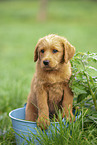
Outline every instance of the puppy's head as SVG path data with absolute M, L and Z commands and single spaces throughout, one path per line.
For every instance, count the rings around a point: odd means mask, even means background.
M 40 64 L 41 68 L 42 68 L 46 70 L 58 70 L 60 68 L 60 64 L 67 63 L 68 63 L 68 62 L 73 56 L 75 52 L 75 48 L 63 37 L 61 37 L 57 35 L 52 34 L 47 36 L 46 36 L 40 39 L 37 44 L 35 49 L 34 56 L 34 61 L 37 61 L 38 60 Z

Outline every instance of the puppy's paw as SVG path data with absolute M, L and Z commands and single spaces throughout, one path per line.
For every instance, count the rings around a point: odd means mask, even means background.
M 71 111 L 69 115 L 69 113 L 65 114 L 64 112 L 62 118 L 64 118 L 65 117 L 67 122 L 70 122 L 68 121 L 72 122 L 73 121 L 74 122 L 75 121 L 75 117 Z
M 75 116 L 67 116 L 66 119 L 67 122 L 75 122 Z
M 48 117 L 44 117 L 40 116 L 39 118 L 38 116 L 37 122 L 37 126 L 41 128 L 43 131 L 43 129 L 47 129 L 50 124 L 50 121 Z

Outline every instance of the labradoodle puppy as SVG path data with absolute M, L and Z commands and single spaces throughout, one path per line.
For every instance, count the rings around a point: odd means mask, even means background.
M 31 84 L 31 89 L 30 93 L 28 97 L 25 115 L 25 119 L 27 120 L 36 122 L 37 120 L 37 124 L 41 129 L 45 128 L 45 129 L 49 126 L 50 122 L 49 115 L 52 114 L 56 114 L 56 105 L 58 109 L 62 108 L 63 116 L 64 118 L 65 114 L 68 118 L 68 108 L 70 108 L 71 117 L 72 115 L 73 117 L 72 111 L 73 95 L 69 87 L 68 83 L 71 76 L 71 65 L 69 61 L 73 56 L 75 52 L 75 48 L 63 37 L 53 34 L 51 34 L 40 39 L 37 44 L 35 50 L 34 55 L 34 59 L 35 63 L 37 60 L 36 67 L 36 71 Z

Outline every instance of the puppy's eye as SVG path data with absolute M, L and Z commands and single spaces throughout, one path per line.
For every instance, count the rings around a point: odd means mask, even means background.
M 58 51 L 59 50 L 53 49 L 53 53 L 57 53 Z
M 41 53 L 44 53 L 44 49 L 43 50 L 42 48 Z

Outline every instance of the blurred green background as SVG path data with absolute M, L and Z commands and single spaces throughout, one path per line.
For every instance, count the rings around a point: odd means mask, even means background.
M 97 53 L 97 2 L 92 0 L 91 1 L 87 0 L 80 1 L 80 0 L 76 1 L 70 0 L 66 1 L 60 0 L 48 0 L 45 4 L 45 0 L 38 0 L 34 1 L 34 0 L 23 1 L 25 0 L 17 1 L 16 0 L 10 1 L 6 0 L 6 1 L 2 0 L 0 3 L 0 97 L 1 109 L 8 110 L 12 110 L 10 109 L 18 106 L 12 102 L 21 98 L 26 98 L 22 104 L 26 101 L 27 95 L 30 89 L 30 83 L 32 78 L 35 71 L 35 64 L 33 60 L 34 50 L 36 44 L 39 38 L 49 34 L 54 33 L 65 37 L 69 40 L 71 44 L 75 46 L 76 52 L 80 51 L 87 52 L 87 51 Z M 20 99 L 22 100 L 17 103 L 19 107 L 19 105 L 24 100 Z M 17 98 L 18 95 L 18 99 Z

